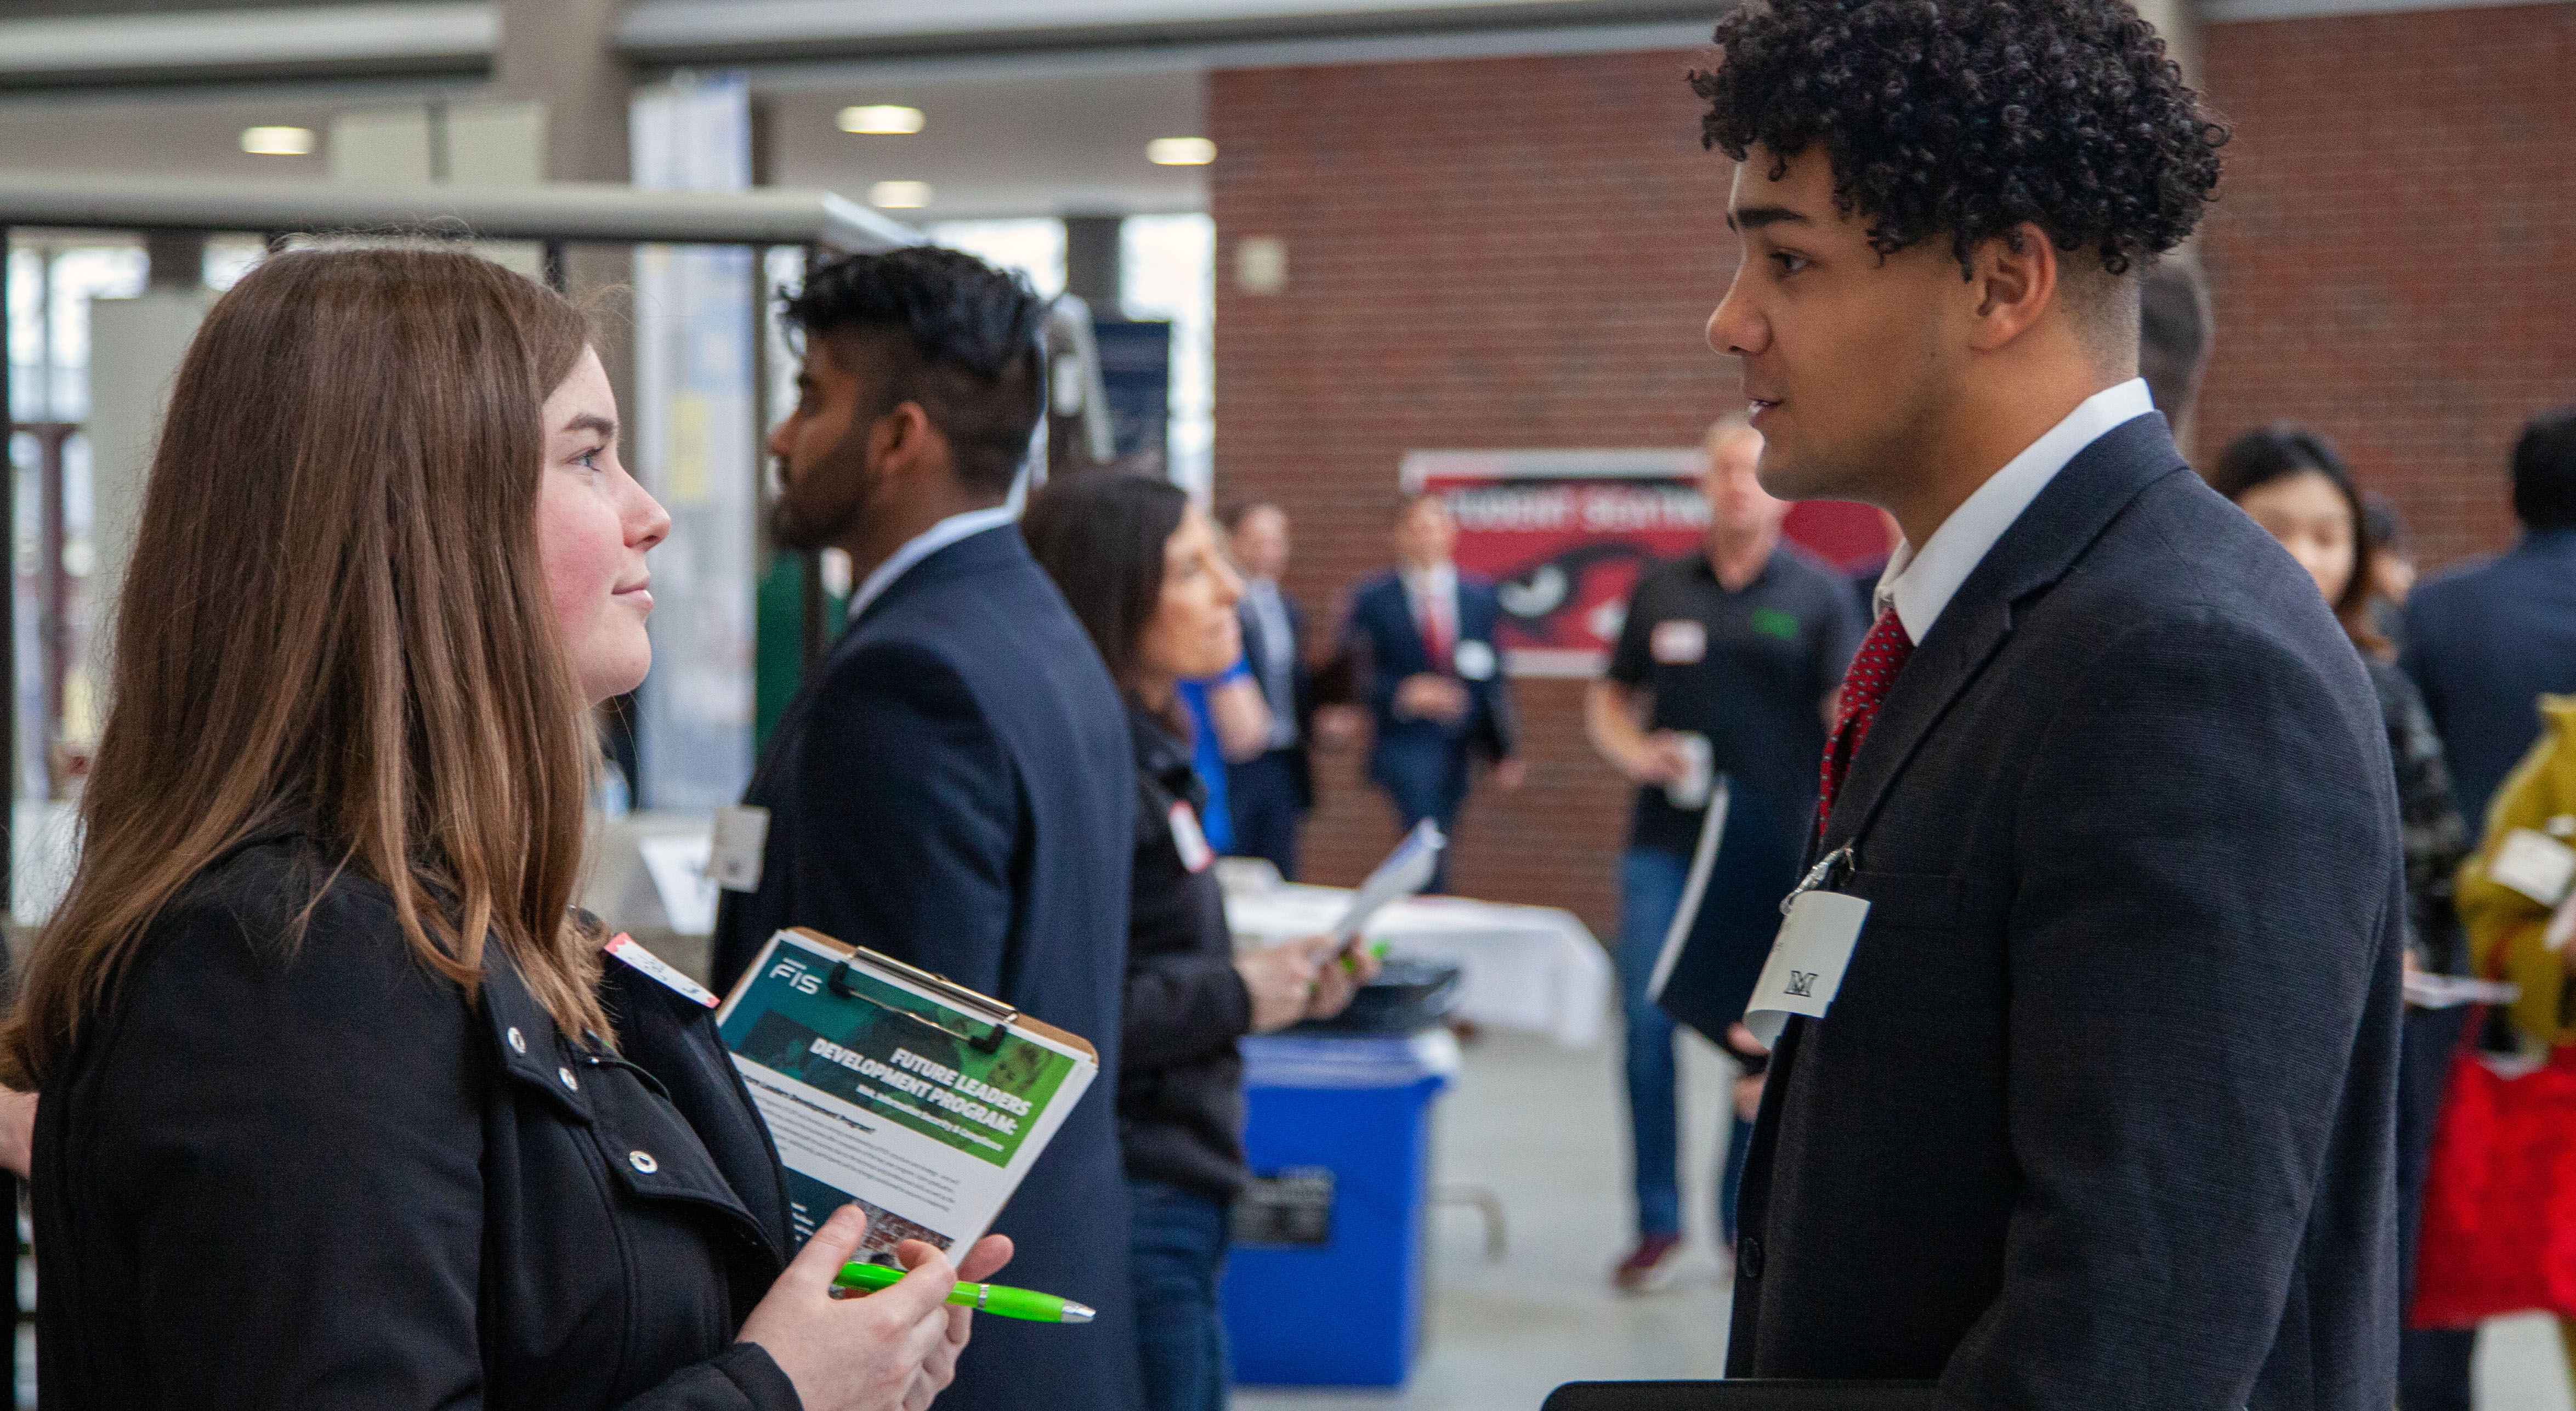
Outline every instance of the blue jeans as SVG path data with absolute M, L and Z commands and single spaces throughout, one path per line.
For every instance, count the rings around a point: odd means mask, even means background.
M 1159 1182 L 1131 1178 L 1131 1262 L 1145 1411 L 1225 1411 L 1231 1378 L 1230 1359 L 1218 1299 L 1218 1282 L 1228 1242 L 1228 1211 L 1216 1198 Z
M 1404 748 L 1379 747 L 1371 759 L 1371 777 L 1384 788 L 1392 805 L 1400 830 L 1408 831 L 1425 819 L 1431 820 L 1453 844 L 1439 853 L 1426 892 L 1447 893 L 1458 815 L 1468 792 L 1470 764 L 1463 748 L 1445 741 L 1432 749 L 1407 741 Z
M 1658 848 L 1629 848 L 1621 861 L 1621 919 L 1617 954 L 1626 1030 L 1626 1085 L 1630 1109 L 1637 1226 L 1640 1237 L 1680 1234 L 1679 1129 L 1679 1078 L 1673 1043 L 1675 1024 L 1647 995 L 1647 986 L 1686 885 L 1689 860 Z M 1730 1247 L 1735 1239 L 1737 1194 L 1753 1127 L 1733 1115 L 1730 1101 L 1731 1131 L 1717 1193 L 1721 1234 Z

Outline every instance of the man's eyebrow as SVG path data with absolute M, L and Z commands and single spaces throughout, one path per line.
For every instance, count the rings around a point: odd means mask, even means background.
M 613 441 L 618 434 L 618 424 L 613 420 L 591 413 L 585 413 L 572 418 L 562 429 L 568 432 L 594 432 Z
M 1730 229 L 1742 232 L 1764 228 L 1772 225 L 1788 223 L 1811 224 L 1809 217 L 1793 209 L 1780 206 L 1758 206 L 1728 212 L 1727 223 Z

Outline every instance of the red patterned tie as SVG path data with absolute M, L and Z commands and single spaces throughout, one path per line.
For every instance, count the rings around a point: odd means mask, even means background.
M 1821 837 L 1851 760 L 1857 755 L 1876 717 L 1887 690 L 1912 653 L 1915 645 L 1892 606 L 1882 612 L 1861 643 L 1839 690 L 1839 720 L 1824 755 L 1821 768 L 1817 828 Z
M 1454 633 L 1443 596 L 1426 591 L 1417 600 L 1421 618 L 1419 629 L 1424 642 L 1432 671 L 1445 674 L 1453 670 Z

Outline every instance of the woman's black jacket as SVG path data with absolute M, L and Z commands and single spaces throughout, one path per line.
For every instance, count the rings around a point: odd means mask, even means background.
M 33 1167 L 41 1398 L 47 1408 L 612 1408 L 667 1411 L 797 1408 L 796 1392 L 764 1350 L 732 1339 L 783 1265 L 786 1195 L 773 1147 L 716 1040 L 709 1010 L 611 959 L 601 986 L 623 1057 L 561 1036 L 496 946 L 487 946 L 478 999 L 413 958 L 382 888 L 344 872 L 329 884 L 291 954 L 279 940 L 323 876 L 311 847 L 289 836 L 240 847 L 201 875 L 151 927 L 110 1011 L 92 1023 L 41 1093 Z
M 1139 790 L 1131 889 L 1129 943 L 1116 1106 L 1125 1168 L 1129 1177 L 1158 1181 L 1229 1201 L 1245 1184 L 1243 1067 L 1236 1041 L 1251 1030 L 1251 1000 L 1237 971 L 1218 880 L 1202 849 L 1194 872 L 1175 838 L 1174 808 L 1191 809 L 1191 828 L 1207 803 L 1187 749 L 1152 714 L 1129 702 Z

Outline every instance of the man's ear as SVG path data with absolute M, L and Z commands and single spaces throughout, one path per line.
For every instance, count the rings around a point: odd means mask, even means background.
M 903 400 L 875 421 L 869 431 L 870 462 L 896 477 L 908 478 L 930 460 L 935 430 L 918 401 Z
M 1980 352 L 1996 351 L 2013 342 L 2041 320 L 2057 302 L 2061 270 L 2058 253 L 2048 235 L 2035 224 L 2026 221 L 2007 233 L 1987 238 L 1975 251 L 1969 294 L 1974 304 L 1969 345 Z

